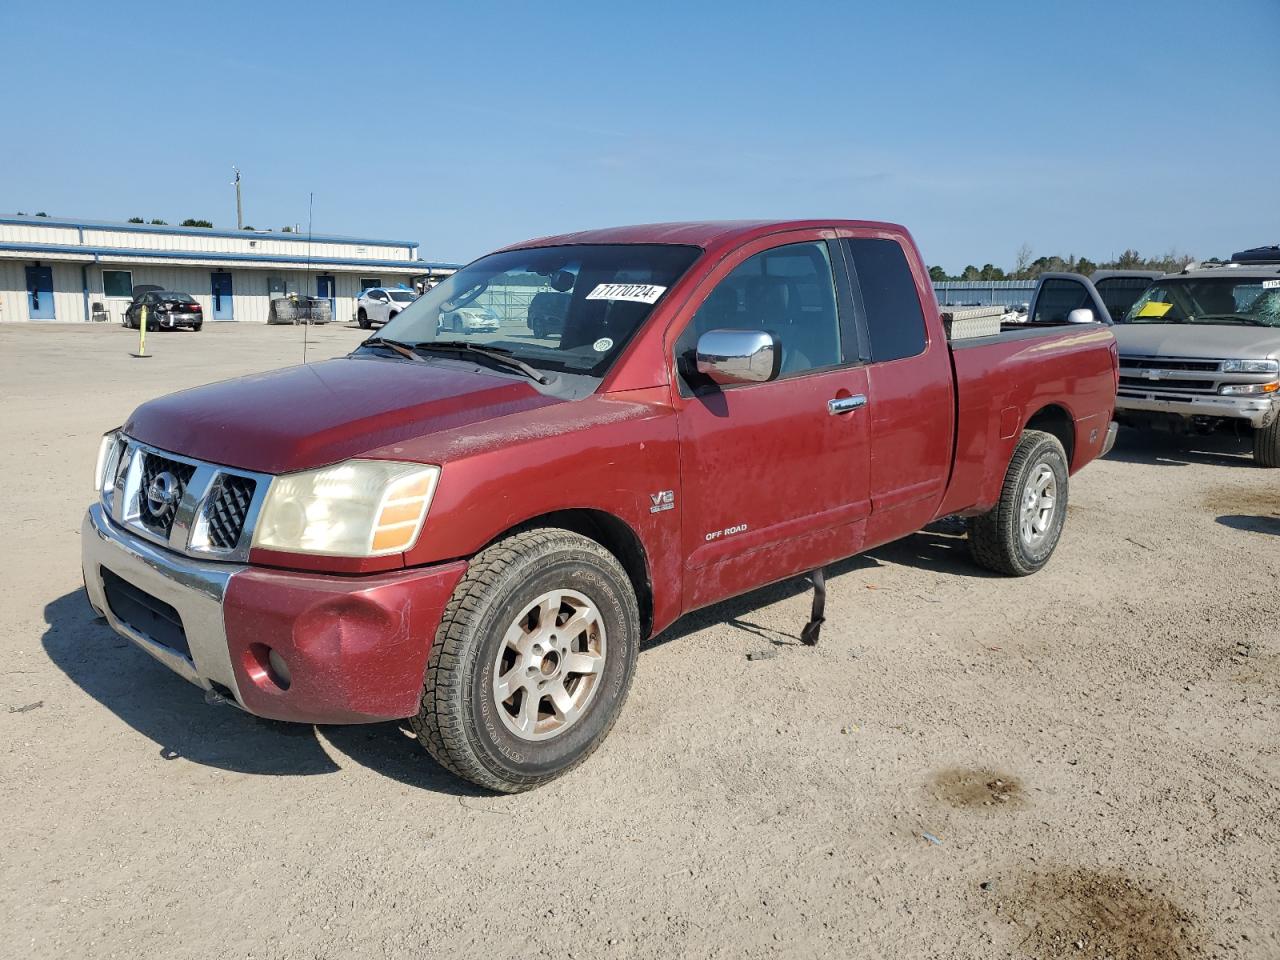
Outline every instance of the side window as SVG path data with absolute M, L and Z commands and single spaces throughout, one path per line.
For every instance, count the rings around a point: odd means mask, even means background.
M 782 345 L 782 377 L 841 364 L 842 354 L 832 269 L 825 242 L 804 242 L 769 249 L 747 259 L 714 287 L 676 343 L 677 364 L 686 387 L 695 388 L 705 385 L 696 372 L 696 347 L 699 336 L 714 329 L 761 330 L 774 334 Z
M 1033 323 L 1066 324 L 1069 312 L 1079 308 L 1094 310 L 1094 304 L 1085 286 L 1077 281 L 1064 278 L 1050 278 L 1043 281 L 1034 305 L 1034 314 L 1030 319 Z
M 1112 320 L 1118 322 L 1123 321 L 1129 310 L 1151 283 L 1149 279 L 1138 277 L 1109 277 L 1094 281 L 1094 285 Z
M 902 247 L 895 240 L 851 238 L 844 241 L 849 258 L 855 299 L 860 301 L 866 324 L 872 362 L 879 363 L 915 356 L 923 352 L 926 344 L 925 322 L 917 289 Z

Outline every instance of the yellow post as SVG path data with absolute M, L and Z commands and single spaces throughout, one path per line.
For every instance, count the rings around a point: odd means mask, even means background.
M 147 309 L 145 305 L 140 306 L 140 319 L 139 323 L 140 335 L 139 349 L 137 353 L 132 354 L 133 357 L 144 358 L 148 356 L 145 350 L 145 337 L 147 326 Z

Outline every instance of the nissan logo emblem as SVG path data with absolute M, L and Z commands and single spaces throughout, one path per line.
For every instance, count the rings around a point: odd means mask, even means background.
M 156 475 L 148 486 L 145 492 L 147 510 L 154 518 L 162 519 L 173 511 L 180 496 L 179 482 L 172 473 L 165 471 Z

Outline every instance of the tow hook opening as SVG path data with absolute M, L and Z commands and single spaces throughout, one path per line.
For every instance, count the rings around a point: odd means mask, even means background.
M 291 684 L 291 673 L 286 661 L 276 650 L 264 644 L 254 643 L 247 648 L 245 659 L 245 669 L 255 684 L 264 689 L 274 688 L 279 691 L 287 691 Z

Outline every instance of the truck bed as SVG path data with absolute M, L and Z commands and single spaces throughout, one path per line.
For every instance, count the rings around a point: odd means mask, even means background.
M 984 512 L 994 504 L 1017 437 L 1029 425 L 1058 434 L 1066 448 L 1073 473 L 1099 454 L 1113 410 L 1115 389 L 1114 338 L 1109 327 L 1101 324 L 1064 325 L 1006 324 L 997 335 L 953 340 L 950 345 L 956 392 L 956 428 L 954 466 L 939 515 Z M 1025 370 L 1034 363 L 1036 372 L 1029 376 Z M 1100 344 L 1111 344 L 1111 351 L 1098 349 Z

